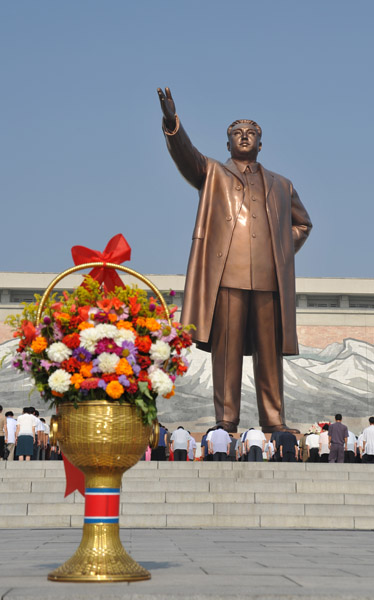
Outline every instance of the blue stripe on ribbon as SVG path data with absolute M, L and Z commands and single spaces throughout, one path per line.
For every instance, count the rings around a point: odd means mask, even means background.
M 83 522 L 88 524 L 91 523 L 119 523 L 119 517 L 85 517 Z
M 120 494 L 120 488 L 86 488 L 85 491 L 86 494 L 105 494 L 103 495 L 112 494 Z

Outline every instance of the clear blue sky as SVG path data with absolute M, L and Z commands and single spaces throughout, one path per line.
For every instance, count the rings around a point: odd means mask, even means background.
M 374 210 L 372 173 L 374 129 L 373 35 L 374 3 L 370 0 L 261 0 L 136 0 L 1 0 L 0 5 L 0 179 L 1 201 L 0 271 L 60 271 L 72 265 L 70 246 L 79 244 L 102 250 L 111 236 L 122 231 L 132 247 L 132 267 L 144 273 L 185 273 L 197 203 L 197 193 L 177 172 L 167 152 L 161 130 L 161 114 L 155 88 L 170 85 L 180 117 L 194 144 L 205 154 L 226 161 L 226 126 L 236 118 L 254 118 L 263 127 L 263 149 L 259 159 L 265 167 L 291 178 L 314 223 L 312 235 L 296 259 L 297 276 L 373 277 L 373 236 Z

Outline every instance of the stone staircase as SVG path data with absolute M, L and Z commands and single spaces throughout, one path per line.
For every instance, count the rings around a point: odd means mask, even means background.
M 374 465 L 269 463 L 228 463 L 196 462 L 192 463 L 140 462 L 123 476 L 120 513 L 120 526 L 125 527 L 156 528 L 206 528 L 210 527 L 245 528 L 283 528 L 374 529 Z M 80 527 L 83 522 L 84 500 L 77 491 L 64 500 L 65 480 L 63 462 L 35 462 L 25 463 L 0 461 L 0 528 L 39 528 Z

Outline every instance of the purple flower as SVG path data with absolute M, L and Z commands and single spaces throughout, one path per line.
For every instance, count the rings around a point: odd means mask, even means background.
M 54 341 L 61 341 L 64 336 L 57 323 L 54 323 L 53 326 L 53 335 Z
M 154 311 L 156 309 L 156 305 L 154 303 L 150 303 L 149 305 L 149 309 L 150 311 Z
M 77 360 L 81 362 L 85 362 L 89 363 L 92 359 L 92 355 L 89 351 L 82 347 L 79 347 L 73 350 L 73 357 L 77 359 Z
M 43 320 L 43 321 L 45 325 L 49 325 L 51 322 L 51 320 L 49 316 L 45 316 Z
M 44 369 L 48 371 L 51 368 L 52 364 L 50 361 L 45 360 L 41 360 L 40 362 L 40 366 Z
M 123 341 L 122 346 L 121 357 L 126 358 L 131 365 L 135 363 L 136 362 L 137 352 L 137 348 L 136 348 L 134 343 L 129 341 Z
M 118 355 L 119 357 L 122 353 L 122 348 L 117 345 L 114 341 L 114 340 L 107 338 L 103 338 L 103 339 L 99 341 L 96 347 L 96 350 L 97 354 L 106 353 L 114 353 Z
M 98 383 L 98 387 L 103 389 L 106 390 L 107 384 L 103 379 L 100 379 Z
M 128 387 L 130 386 L 130 382 L 129 381 L 125 375 L 120 375 L 118 378 L 118 382 L 122 384 L 124 387 Z
M 169 295 L 173 297 L 174 297 L 176 293 L 175 292 L 174 290 L 170 290 Z
M 107 323 L 109 319 L 108 320 L 108 315 L 106 312 L 102 311 L 98 312 L 97 312 L 94 317 L 95 321 L 98 321 L 102 323 Z

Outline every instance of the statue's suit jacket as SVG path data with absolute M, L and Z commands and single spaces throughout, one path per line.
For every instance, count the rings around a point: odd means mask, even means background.
M 244 177 L 231 158 L 224 164 L 203 155 L 193 146 L 188 136 L 177 118 L 177 126 L 174 132 L 170 133 L 164 128 L 168 149 L 181 174 L 199 191 L 200 200 L 197 214 L 187 272 L 181 321 L 185 324 L 193 323 L 197 328 L 192 337 L 201 349 L 210 351 L 210 336 L 216 300 L 235 225 L 244 199 Z M 312 226 L 309 216 L 291 182 L 287 179 L 260 166 L 264 182 L 265 196 L 279 292 L 282 334 L 282 354 L 287 355 L 298 354 L 298 347 L 296 327 L 295 278 L 294 255 L 301 247 L 307 238 Z M 251 354 L 250 334 L 244 354 Z M 249 251 L 244 247 L 243 252 Z

